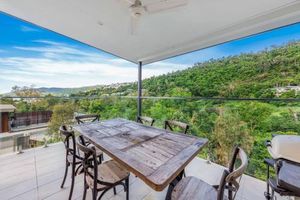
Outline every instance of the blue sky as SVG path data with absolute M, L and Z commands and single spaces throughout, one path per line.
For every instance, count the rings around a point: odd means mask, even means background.
M 137 69 L 136 65 L 70 39 L 11 17 L 0 13 L 0 93 L 9 92 L 12 86 L 16 85 L 23 86 L 35 85 L 37 87 L 75 87 L 122 82 L 136 81 L 137 77 Z M 151 64 L 144 67 L 143 74 L 144 78 L 186 68 L 191 66 L 197 62 L 202 62 L 214 58 L 219 58 L 242 53 L 255 52 L 260 51 L 275 45 L 281 45 L 290 41 L 300 39 L 300 24 L 295 24 L 290 26 L 234 41 L 184 55 Z

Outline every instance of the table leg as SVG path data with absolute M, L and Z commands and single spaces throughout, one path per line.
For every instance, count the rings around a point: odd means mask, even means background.
M 174 188 L 178 182 L 182 179 L 184 172 L 184 170 L 179 173 L 181 174 L 178 174 L 178 175 L 169 185 L 165 200 L 171 200 L 171 195 Z

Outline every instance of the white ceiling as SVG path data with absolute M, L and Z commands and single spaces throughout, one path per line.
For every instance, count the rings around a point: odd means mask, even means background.
M 140 19 L 136 33 L 132 34 L 130 30 L 130 17 L 129 4 L 124 0 L 0 0 L 0 11 L 56 32 L 105 51 L 135 63 L 142 62 L 146 64 L 207 47 L 261 32 L 294 23 L 300 22 L 300 0 L 188 0 L 188 4 L 185 6 L 150 14 L 145 13 Z M 143 4 L 147 4 L 158 0 L 142 0 Z

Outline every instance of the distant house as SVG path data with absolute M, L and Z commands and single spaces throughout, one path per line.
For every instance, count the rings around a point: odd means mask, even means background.
M 294 90 L 296 95 L 300 93 L 300 86 L 292 85 L 294 86 L 290 85 L 289 86 L 281 87 L 277 87 L 273 88 L 276 90 L 276 96 L 278 97 L 282 94 L 292 90 Z
M 14 112 L 15 112 L 16 108 L 12 105 L 6 104 L 0 104 L 0 133 L 7 132 L 11 131 L 10 130 L 10 128 L 9 113 Z

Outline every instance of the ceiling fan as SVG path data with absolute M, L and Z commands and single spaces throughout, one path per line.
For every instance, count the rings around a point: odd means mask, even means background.
M 155 2 L 144 5 L 142 1 L 143 0 L 124 0 L 131 5 L 129 7 L 131 14 L 131 34 L 136 34 L 137 28 L 138 23 L 141 17 L 145 14 L 152 14 L 165 11 L 171 9 L 179 7 L 184 6 L 188 3 L 188 0 L 158 0 Z

